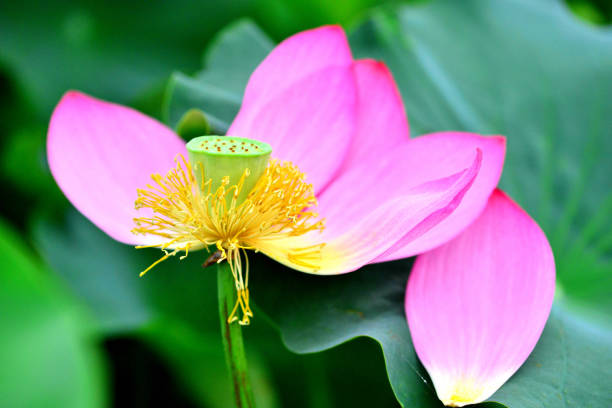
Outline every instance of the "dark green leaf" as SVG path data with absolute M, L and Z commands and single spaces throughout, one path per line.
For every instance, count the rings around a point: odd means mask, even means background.
M 186 76 L 180 73 L 176 73 L 171 77 L 166 95 L 164 113 L 166 121 L 170 126 L 175 127 L 182 116 L 191 108 L 197 108 L 205 112 L 213 128 L 213 133 L 224 134 L 238 112 L 242 98 L 242 94 L 251 73 L 272 48 L 273 44 L 256 26 L 247 21 L 241 21 L 222 31 L 212 45 L 205 59 L 205 69 L 192 78 Z
M 145 339 L 155 347 L 165 358 L 174 370 L 175 374 L 185 385 L 202 405 L 217 408 L 227 407 L 233 405 L 233 400 L 229 378 L 226 372 L 224 357 L 221 344 L 217 336 L 206 336 L 180 324 L 175 320 L 166 320 L 147 327 L 142 333 Z
M 58 190 L 52 177 L 48 170 L 46 159 L 46 145 L 45 128 L 37 126 L 20 127 L 20 129 L 8 137 L 0 153 L 0 170 L 3 176 L 10 180 L 19 191 L 27 194 L 32 197 L 44 196 L 48 203 L 61 203 L 65 201 Z
M 221 341 L 217 332 L 203 333 L 179 322 L 182 320 L 173 315 L 174 318 L 158 322 L 145 328 L 141 333 L 147 341 L 153 345 L 165 358 L 176 374 L 195 397 L 204 407 L 221 408 L 231 407 L 234 403 L 230 379 L 226 372 L 226 366 Z M 271 384 L 269 375 L 258 354 L 255 350 L 249 350 L 248 357 L 249 375 L 253 384 L 253 392 L 257 407 L 274 408 L 279 406 Z
M 165 1 L 155 0 L 143 3 L 112 0 L 104 2 L 67 1 L 43 2 L 26 0 L 19 2 L 1 2 L 0 7 L 0 63 L 6 64 L 41 116 L 46 116 L 66 90 L 76 88 L 116 102 L 126 102 L 166 79 L 173 69 L 197 69 L 199 53 L 203 44 L 219 28 L 248 11 L 248 1 L 216 2 Z
M 46 261 L 81 298 L 91 309 L 101 330 L 105 332 L 121 332 L 140 328 L 147 324 L 152 324 L 165 316 L 177 315 L 201 330 L 218 327 L 216 312 L 216 288 L 214 271 L 201 268 L 202 259 L 194 256 L 178 263 L 178 258 L 163 262 L 142 278 L 137 275 L 160 256 L 159 249 L 138 250 L 114 241 L 75 211 L 70 211 L 63 227 L 44 217 L 39 217 L 33 224 L 32 230 L 35 243 Z
M 572 312 L 560 301 L 554 307 L 543 334 L 537 346 L 527 361 L 519 370 L 491 399 L 504 403 L 511 407 L 603 407 L 612 405 L 612 394 L 609 389 L 608 374 L 609 368 L 612 363 L 612 355 L 610 351 L 612 344 L 612 331 L 604 326 L 598 326 L 587 321 Z

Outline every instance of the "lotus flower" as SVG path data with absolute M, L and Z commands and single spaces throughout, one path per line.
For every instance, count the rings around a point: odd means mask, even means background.
M 443 403 L 457 406 L 484 400 L 520 366 L 535 344 L 549 311 L 554 283 L 554 266 L 546 238 L 528 216 L 500 192 L 494 192 L 501 173 L 505 154 L 505 138 L 458 132 L 434 133 L 411 139 L 400 95 L 385 64 L 371 60 L 353 60 L 343 29 L 332 25 L 299 33 L 278 45 L 252 74 L 245 91 L 242 106 L 226 136 L 196 138 L 187 145 L 168 127 L 136 111 L 73 91 L 66 93 L 54 111 L 48 131 L 48 158 L 51 171 L 61 189 L 78 210 L 114 239 L 131 245 L 159 247 L 165 252 L 159 262 L 171 256 L 213 246 L 217 248 L 215 261 L 228 260 L 236 283 L 237 295 L 243 324 L 249 322 L 248 264 L 245 249 L 259 251 L 291 268 L 313 274 L 339 274 L 353 271 L 364 265 L 424 254 L 417 259 L 407 290 L 406 310 L 417 353 L 430 373 Z
M 505 151 L 505 139 L 458 132 L 437 133 L 411 139 L 401 99 L 390 73 L 382 63 L 370 60 L 353 60 L 344 32 L 338 26 L 327 26 L 297 34 L 278 45 L 252 74 L 244 94 L 243 105 L 228 131 L 230 138 L 205 148 L 218 149 L 246 141 L 273 150 L 273 159 L 242 204 L 237 198 L 249 174 L 243 167 L 233 180 L 202 179 L 189 162 L 175 161 L 178 155 L 188 156 L 185 144 L 171 129 L 139 112 L 73 91 L 66 93 L 54 111 L 48 131 L 48 156 L 50 169 L 61 189 L 78 210 L 114 239 L 128 244 L 160 247 L 166 252 L 160 261 L 169 256 L 214 245 L 221 251 L 219 260 L 228 259 L 235 274 L 239 296 L 248 305 L 247 277 L 243 277 L 241 249 L 257 250 L 294 269 L 315 274 L 337 274 L 353 271 L 368 263 L 408 257 L 431 249 L 453 238 L 479 215 L 500 178 Z M 147 184 L 152 174 L 154 183 Z

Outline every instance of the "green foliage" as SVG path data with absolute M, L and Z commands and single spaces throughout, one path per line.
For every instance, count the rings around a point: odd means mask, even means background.
M 222 7 L 212 1 L 192 2 L 188 1 L 168 2 L 157 0 L 145 2 L 124 2 L 116 0 L 103 2 L 69 1 L 42 2 L 26 0 L 18 2 L 3 2 L 0 8 L 0 59 L 11 67 L 13 76 L 39 115 L 46 116 L 67 89 L 77 89 L 118 102 L 127 102 L 149 91 L 155 83 L 162 83 L 174 69 L 192 70 L 196 68 L 201 47 L 214 32 L 233 19 L 248 12 L 250 6 L 248 0 L 230 1 Z
M 254 25 L 247 21 L 240 21 L 223 30 L 213 42 L 205 57 L 205 65 L 207 69 L 201 71 L 192 78 L 180 73 L 174 73 L 169 82 L 164 103 L 163 117 L 170 126 L 177 127 L 180 120 L 187 110 L 193 107 L 197 107 L 203 111 L 212 127 L 212 134 L 225 134 L 231 122 L 238 112 L 242 98 L 242 93 L 250 75 L 260 62 L 274 46 L 273 42 L 269 39 Z
M 0 398 L 4 407 L 37 407 L 96 408 L 104 405 L 106 399 L 105 374 L 100 353 L 96 347 L 97 339 L 87 325 L 86 317 L 73 300 L 60 286 L 54 277 L 35 260 L 32 253 L 2 221 L 0 227 L 0 251 L 2 258 L 0 269 L 0 308 L 2 312 L 0 320 L 0 359 L 2 366 L 0 373 Z
M 191 256 L 177 264 L 175 259 L 161 264 L 141 278 L 137 275 L 161 256 L 159 250 L 136 250 L 132 247 L 118 243 L 107 237 L 75 212 L 71 210 L 63 223 L 59 224 L 46 217 L 38 217 L 33 223 L 32 232 L 35 244 L 46 261 L 91 310 L 99 330 L 106 333 L 118 333 L 136 330 L 157 322 L 167 316 L 181 316 L 181 320 L 204 331 L 218 326 L 215 276 L 214 271 L 201 269 L 202 258 Z

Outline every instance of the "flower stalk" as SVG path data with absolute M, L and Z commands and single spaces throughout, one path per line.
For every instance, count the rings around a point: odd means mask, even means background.
M 235 282 L 228 262 L 222 262 L 216 264 L 217 270 L 217 278 L 219 311 L 222 339 L 226 362 L 232 383 L 233 391 L 237 408 L 251 408 L 255 406 L 247 370 L 247 364 L 242 335 L 242 326 L 238 324 L 228 322 L 237 299 Z

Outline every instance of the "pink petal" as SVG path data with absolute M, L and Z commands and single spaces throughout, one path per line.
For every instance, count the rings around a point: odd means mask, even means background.
M 425 181 L 419 185 L 406 186 L 398 182 L 402 173 L 398 160 L 403 159 L 409 152 L 409 144 L 405 144 L 403 149 L 397 149 L 380 160 L 366 171 L 358 166 L 343 174 L 323 195 L 320 212 L 326 217 L 327 225 L 322 234 L 314 233 L 304 236 L 260 244 L 257 249 L 287 266 L 301 271 L 322 274 L 335 274 L 349 272 L 370 262 L 407 234 L 416 239 L 442 221 L 456 207 L 477 177 L 482 161 L 482 151 L 475 149 L 472 153 L 472 157 L 451 173 L 442 178 Z M 320 258 L 313 261 L 311 266 L 300 265 L 292 259 L 291 250 L 325 243 Z M 386 195 L 380 200 L 371 199 L 382 191 Z
M 129 108 L 99 100 L 75 91 L 70 91 L 65 94 L 55 109 L 48 129 L 47 152 L 50 169 L 60 188 L 75 207 L 101 229 L 116 240 L 130 244 L 148 243 L 148 238 L 131 234 L 130 230 L 134 227 L 133 218 L 144 215 L 142 210 L 137 212 L 134 208 L 137 188 L 144 188 L 153 173 L 164 174 L 174 166 L 174 158 L 179 154 L 187 155 L 184 142 L 168 128 L 155 120 Z
M 384 63 L 371 60 L 359 60 L 354 62 L 353 67 L 356 75 L 358 90 L 358 124 L 356 134 L 352 141 L 343 166 L 343 170 L 374 157 L 382 157 L 401 143 L 409 140 L 409 128 L 402 100 L 393 78 L 390 72 Z
M 323 26 L 293 35 L 282 42 L 266 57 L 252 74 L 246 88 L 240 115 L 248 115 L 253 110 L 257 111 L 263 105 L 280 94 L 295 83 L 320 70 L 332 67 L 349 67 L 352 62 L 352 55 L 343 29 L 339 26 Z
M 356 90 L 355 75 L 352 69 L 352 59 L 344 33 L 339 26 L 327 26 L 298 34 L 286 40 L 273 50 L 252 75 L 247 86 L 241 109 L 229 130 L 228 135 L 245 137 L 267 142 L 272 146 L 274 157 L 293 162 L 308 175 L 308 181 L 314 185 L 317 191 L 323 188 L 334 175 L 342 163 L 356 128 Z
M 497 185 L 502 171 L 505 154 L 505 138 L 500 136 L 484 137 L 477 134 L 458 132 L 441 132 L 418 137 L 410 140 L 411 154 L 405 157 L 406 164 L 404 173 L 401 180 L 396 180 L 397 184 L 402 182 L 408 185 L 417 183 L 425 177 L 430 178 L 442 177 L 453 171 L 470 156 L 476 147 L 483 152 L 483 160 L 481 169 L 475 181 L 457 208 L 444 220 L 416 239 L 409 234 L 378 257 L 375 261 L 380 262 L 410 257 L 437 247 L 453 238 L 474 221 L 484 208 L 491 193 Z
M 552 251 L 544 234 L 535 222 L 516 204 L 500 190 L 496 190 L 491 196 L 485 210 L 476 221 L 455 239 L 441 247 L 418 257 L 410 275 L 406 296 L 406 313 L 413 341 L 417 354 L 433 380 L 438 396 L 445 405 L 461 406 L 486 400 L 521 366 L 533 349 L 543 329 L 551 308 L 555 284 L 555 269 Z
M 438 133 L 409 140 L 391 150 L 379 155 L 365 156 L 362 161 L 349 168 L 337 178 L 319 198 L 318 212 L 327 219 L 326 235 L 336 236 L 350 230 L 362 220 L 371 216 L 374 210 L 399 197 L 411 193 L 414 188 L 430 181 L 447 178 L 471 166 L 477 150 L 482 151 L 482 163 L 479 163 L 480 169 L 469 189 L 456 206 L 447 208 L 448 213 L 427 231 L 423 231 L 417 236 L 411 231 L 407 229 L 403 235 L 388 238 L 388 245 L 383 251 L 377 250 L 376 261 L 382 261 L 381 256 L 397 246 L 398 241 L 403 244 L 403 256 L 412 256 L 427 247 L 421 244 L 422 238 L 434 233 L 434 237 L 443 237 L 458 234 L 483 208 L 501 173 L 504 150 L 504 139 L 495 137 L 489 138 L 467 133 Z M 465 216 L 472 215 L 470 220 L 457 219 L 445 228 L 441 228 L 460 207 Z M 366 230 L 358 235 L 368 235 L 374 232 Z M 400 208 L 401 211 L 411 212 L 412 208 Z M 470 200 L 467 206 L 463 204 L 466 199 Z M 374 226 L 375 233 L 380 229 Z
M 321 70 L 297 82 L 263 106 L 250 121 L 239 115 L 229 131 L 229 135 L 245 137 L 267 142 L 272 146 L 273 156 L 284 161 L 291 161 L 307 174 L 307 179 L 315 188 L 315 192 L 323 189 L 341 166 L 356 128 L 356 89 L 353 72 L 350 67 L 334 67 Z

